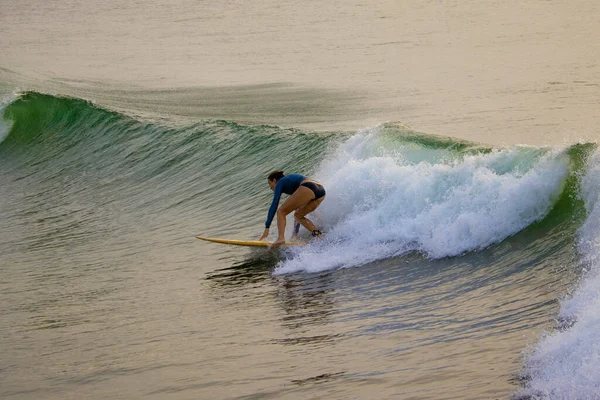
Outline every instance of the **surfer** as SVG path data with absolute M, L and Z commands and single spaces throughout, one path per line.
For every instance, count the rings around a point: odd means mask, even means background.
M 271 246 L 275 246 L 285 242 L 285 236 L 286 218 L 288 214 L 295 210 L 294 216 L 296 221 L 312 233 L 313 236 L 319 236 L 323 233 L 305 216 L 317 209 L 325 198 L 326 192 L 321 184 L 300 174 L 292 174 L 285 176 L 283 170 L 277 170 L 270 173 L 268 177 L 268 183 L 274 194 L 265 225 L 265 229 L 259 240 L 263 240 L 268 237 L 271 223 L 275 215 L 277 215 L 278 238 Z M 278 206 L 282 192 L 291 196 L 278 208 Z M 297 225 L 294 230 L 294 237 L 297 233 L 299 228 Z

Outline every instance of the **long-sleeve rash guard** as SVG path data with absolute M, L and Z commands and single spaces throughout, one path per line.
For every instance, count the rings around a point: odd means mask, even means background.
M 270 206 L 267 219 L 265 225 L 268 230 L 276 213 L 282 192 L 283 193 L 290 195 L 294 193 L 299 187 L 302 181 L 306 180 L 307 178 L 300 174 L 290 174 L 278 180 L 276 185 L 274 189 L 274 194 L 271 206 Z

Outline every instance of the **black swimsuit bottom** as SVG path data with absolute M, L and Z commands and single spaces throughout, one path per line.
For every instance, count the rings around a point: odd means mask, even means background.
M 315 195 L 315 200 L 325 196 L 326 192 L 324 188 L 321 184 L 319 184 L 312 182 L 305 182 L 300 185 L 304 186 L 312 190 Z

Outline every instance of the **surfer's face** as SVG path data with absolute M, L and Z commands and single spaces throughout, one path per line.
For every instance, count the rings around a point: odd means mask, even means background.
M 275 187 L 277 183 L 277 181 L 275 180 L 268 180 L 268 183 L 271 190 L 274 191 Z

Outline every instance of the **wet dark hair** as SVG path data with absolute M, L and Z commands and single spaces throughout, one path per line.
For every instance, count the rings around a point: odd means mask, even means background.
M 282 170 L 275 170 L 270 173 L 268 177 L 268 180 L 272 181 L 273 180 L 278 180 L 284 177 L 284 171 Z

